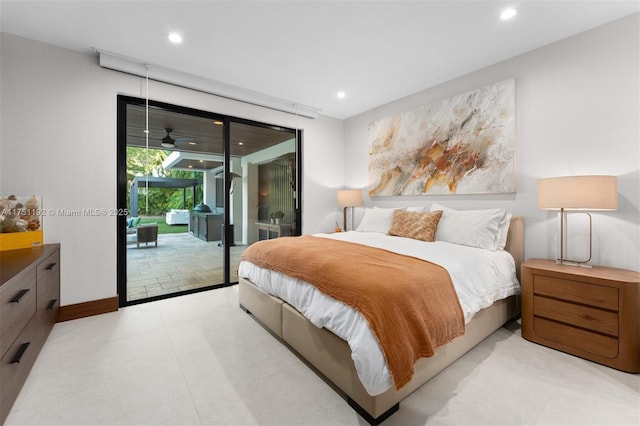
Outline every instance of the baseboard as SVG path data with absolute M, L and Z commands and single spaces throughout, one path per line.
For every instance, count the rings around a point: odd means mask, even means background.
M 57 322 L 60 322 L 77 319 L 105 313 L 117 311 L 119 305 L 118 296 L 113 296 L 115 297 L 85 302 L 71 305 L 60 306 L 60 309 Z

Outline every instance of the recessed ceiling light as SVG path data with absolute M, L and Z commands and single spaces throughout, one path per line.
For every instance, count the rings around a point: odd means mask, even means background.
M 187 143 L 190 145 L 196 145 L 196 142 L 190 141 L 192 142 Z
M 179 34 L 174 32 L 169 34 L 168 38 L 172 43 L 177 44 L 181 43 L 182 41 L 182 36 Z
M 501 12 L 500 17 L 501 20 L 507 20 L 511 19 L 517 14 L 517 10 L 513 8 L 507 8 Z
M 336 96 L 340 99 L 346 98 L 344 97 L 346 96 L 345 92 L 341 91 L 339 91 Z
M 238 145 L 244 145 L 244 142 L 240 141 L 239 143 L 238 141 Z
M 217 125 L 223 125 L 223 122 L 221 121 L 214 121 L 214 124 Z

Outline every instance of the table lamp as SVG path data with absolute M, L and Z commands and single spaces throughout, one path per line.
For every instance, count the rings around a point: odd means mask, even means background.
M 337 193 L 337 203 L 339 207 L 343 207 L 343 216 L 344 230 L 347 231 L 347 208 L 351 208 L 352 217 L 351 221 L 353 225 L 353 207 L 359 206 L 363 205 L 362 191 L 357 189 L 349 189 L 347 190 L 339 190 Z
M 538 207 L 543 210 L 560 210 L 560 253 L 556 262 L 560 264 L 568 264 L 576 266 L 591 267 L 585 264 L 590 261 L 592 256 L 592 216 L 586 211 L 606 211 L 617 210 L 617 176 L 589 175 L 587 176 L 572 176 L 545 178 L 538 180 Z M 566 258 L 564 246 L 565 242 L 565 215 L 566 211 L 578 211 L 585 214 L 589 217 L 589 257 L 585 260 L 571 260 Z

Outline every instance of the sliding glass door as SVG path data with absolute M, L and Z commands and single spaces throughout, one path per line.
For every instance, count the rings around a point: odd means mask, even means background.
M 295 130 L 157 102 L 146 103 L 144 99 L 118 96 L 118 207 L 130 214 L 118 218 L 118 289 L 122 306 L 238 283 L 237 269 L 239 259 L 246 246 L 260 239 L 300 234 L 299 187 L 300 133 Z
M 272 126 L 258 125 L 252 122 L 235 119 L 230 122 L 229 170 L 229 211 L 231 227 L 230 231 L 241 248 L 231 249 L 232 271 L 232 280 L 237 282 L 237 266 L 239 258 L 246 247 L 261 239 L 300 235 L 299 182 L 299 158 L 301 142 L 295 130 Z
M 152 102 L 147 106 L 145 100 L 121 97 L 119 105 L 119 149 L 121 157 L 119 161 L 119 201 L 129 214 L 119 226 L 125 231 L 119 242 L 119 289 L 121 306 L 225 284 L 224 276 L 225 262 L 222 240 L 224 217 L 224 195 L 218 176 L 224 168 L 224 118 L 215 114 Z

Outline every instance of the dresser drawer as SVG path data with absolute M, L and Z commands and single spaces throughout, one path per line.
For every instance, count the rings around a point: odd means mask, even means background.
M 48 335 L 58 319 L 60 308 L 60 303 L 59 299 L 51 298 L 48 304 L 46 309 L 38 310 L 36 315 L 41 326 L 43 332 L 48 336 Z
M 59 257 L 59 251 L 55 251 L 38 265 L 37 270 L 37 304 L 38 314 L 41 320 L 46 324 L 50 323 L 51 327 L 56 322 L 60 304 L 59 283 L 60 270 Z
M 59 256 L 60 249 L 58 244 L 46 244 L 38 248 L 0 251 L 0 348 L 2 352 L 0 356 L 0 425 L 4 423 L 14 402 L 30 372 L 33 365 L 57 318 L 60 304 L 60 276 Z
M 13 403 L 21 389 L 23 384 L 29 373 L 43 344 L 45 337 L 39 329 L 39 326 L 34 318 L 25 327 L 0 361 L 0 418 L 5 419 L 9 412 Z
M 537 295 L 543 295 L 582 304 L 611 310 L 618 311 L 618 300 L 619 296 L 617 288 L 598 285 L 582 282 L 542 275 L 533 275 L 533 293 Z
M 618 356 L 618 339 L 548 320 L 536 316 L 533 320 L 533 328 L 538 336 L 553 342 L 575 349 L 606 358 L 612 359 Z
M 42 291 L 43 293 L 54 290 L 58 287 L 60 269 L 59 260 L 59 251 L 55 251 L 40 263 L 37 265 L 37 274 L 38 296 Z M 38 310 L 44 307 L 48 301 L 38 301 Z
M 589 330 L 595 331 L 617 337 L 619 332 L 619 319 L 617 313 L 575 304 L 540 296 L 534 296 L 533 310 L 534 316 L 538 316 L 554 320 L 572 325 Z
M 36 311 L 36 271 L 32 269 L 24 272 L 27 272 L 19 279 L 17 279 L 0 286 L 0 357 L 5 354 L 15 339 L 25 327 Z

